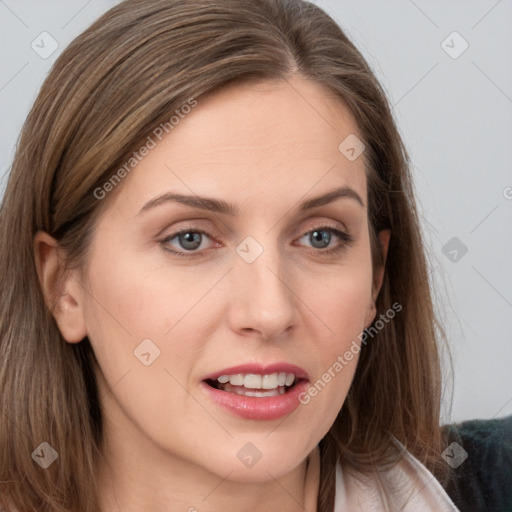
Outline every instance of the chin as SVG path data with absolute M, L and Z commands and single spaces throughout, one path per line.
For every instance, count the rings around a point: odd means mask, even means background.
M 239 441 L 235 443 L 236 447 L 235 451 L 229 450 L 223 450 L 216 460 L 213 471 L 223 477 L 229 474 L 228 480 L 238 482 L 253 483 L 264 482 L 286 476 L 304 462 L 311 450 L 302 445 L 299 449 L 293 442 L 288 445 L 282 442 L 273 443 L 263 437 L 255 437 L 253 441 Z M 298 433 L 296 438 L 302 438 Z

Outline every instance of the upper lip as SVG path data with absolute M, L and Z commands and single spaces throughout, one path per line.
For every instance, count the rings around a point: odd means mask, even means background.
M 293 373 L 297 379 L 305 379 L 309 380 L 309 375 L 304 369 L 296 365 L 282 362 L 279 362 L 266 365 L 255 363 L 250 363 L 229 367 L 210 374 L 204 377 L 203 380 L 216 380 L 219 376 L 224 375 L 248 374 L 267 375 L 275 373 Z

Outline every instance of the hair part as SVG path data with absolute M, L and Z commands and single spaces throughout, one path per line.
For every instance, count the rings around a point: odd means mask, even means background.
M 95 224 L 122 184 L 100 201 L 93 192 L 107 182 L 156 127 L 189 100 L 244 81 L 286 80 L 295 73 L 322 85 L 349 108 L 364 141 L 368 194 L 368 214 L 373 267 L 385 261 L 376 235 L 385 228 L 391 231 L 384 281 L 376 302 L 377 318 L 397 301 L 404 309 L 362 349 L 356 373 L 344 405 L 321 445 L 321 473 L 318 512 L 331 512 L 334 503 L 335 467 L 339 459 L 347 469 L 369 472 L 401 457 L 392 447 L 393 435 L 440 479 L 447 468 L 440 458 L 442 443 L 440 424 L 441 377 L 438 344 L 445 335 L 435 319 L 408 158 L 385 95 L 365 60 L 334 20 L 315 5 L 301 0 L 125 0 L 108 11 L 63 51 L 43 84 L 21 132 L 0 213 L 0 234 L 5 243 L 0 248 L 1 281 L 0 290 L 0 411 L 0 504 L 28 511 L 97 511 L 95 469 L 102 452 L 102 417 L 95 377 L 96 360 L 88 339 L 74 345 L 65 342 L 43 295 L 35 267 L 33 244 L 35 234 L 42 230 L 56 238 L 67 257 L 61 270 L 85 267 Z M 59 462 L 42 471 L 29 455 L 44 440 L 58 451 Z

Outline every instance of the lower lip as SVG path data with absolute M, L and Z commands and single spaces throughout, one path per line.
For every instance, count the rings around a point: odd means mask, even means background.
M 307 381 L 303 380 L 296 384 L 292 389 L 281 395 L 266 397 L 254 397 L 246 396 L 220 390 L 212 387 L 205 382 L 201 383 L 203 388 L 208 395 L 214 402 L 238 416 L 246 419 L 265 420 L 271 420 L 280 418 L 292 413 L 299 405 L 299 395 L 306 389 Z

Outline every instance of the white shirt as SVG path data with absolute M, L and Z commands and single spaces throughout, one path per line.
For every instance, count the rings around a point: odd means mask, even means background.
M 347 473 L 343 473 L 339 463 L 336 470 L 336 487 L 334 512 L 385 512 L 389 511 L 412 512 L 460 512 L 454 504 L 432 473 L 409 452 L 405 451 L 403 459 L 391 469 L 379 473 L 381 481 L 374 475 L 357 475 L 357 477 Z M 403 449 L 402 445 L 396 440 L 399 446 Z

